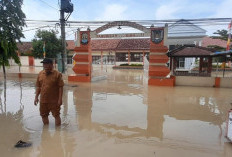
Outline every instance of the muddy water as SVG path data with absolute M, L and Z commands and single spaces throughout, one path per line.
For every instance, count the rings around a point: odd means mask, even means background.
M 120 156 L 124 157 L 171 157 L 187 156 L 190 157 L 230 157 L 232 153 L 232 146 L 225 137 L 227 113 L 231 107 L 232 99 L 232 90 L 224 88 L 219 89 L 213 88 L 191 87 L 152 87 L 146 85 L 146 78 L 141 71 L 114 70 L 116 71 L 108 71 L 108 80 L 104 80 L 91 83 L 66 84 L 64 90 L 64 104 L 61 110 L 62 125 L 58 129 L 55 126 L 53 117 L 49 117 L 50 121 L 50 125 L 44 128 L 39 114 L 39 107 L 33 106 L 34 95 L 35 89 L 34 84 L 35 80 L 8 80 L 5 86 L 1 79 L 0 86 L 1 101 L 0 108 L 0 148 L 1 156 L 34 157 L 69 156 L 92 157 L 116 157 Z M 14 148 L 14 144 L 20 139 L 24 141 L 28 141 L 34 143 L 31 147 L 19 149 Z

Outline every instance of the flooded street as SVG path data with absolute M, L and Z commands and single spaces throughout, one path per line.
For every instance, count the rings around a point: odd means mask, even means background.
M 231 157 L 232 153 L 232 145 L 225 137 L 227 115 L 232 103 L 232 89 L 228 88 L 214 88 L 192 87 L 176 86 L 178 87 L 161 87 L 147 86 L 146 79 L 141 70 L 108 70 L 108 79 L 89 83 L 66 83 L 64 89 L 63 106 L 62 104 L 61 115 L 62 123 L 61 127 L 56 128 L 54 118 L 50 115 L 50 126 L 43 127 L 42 121 L 39 112 L 39 106 L 34 106 L 35 88 L 35 79 L 28 80 L 8 79 L 4 88 L 4 82 L 1 77 L 0 84 L 1 103 L 0 106 L 0 151 L 2 157 L 8 156 L 27 157 L 50 157 L 54 156 L 69 157 L 73 156 L 86 157 L 176 157 L 184 156 L 193 157 Z M 32 146 L 27 148 L 14 149 L 14 145 L 20 140 L 32 142 Z

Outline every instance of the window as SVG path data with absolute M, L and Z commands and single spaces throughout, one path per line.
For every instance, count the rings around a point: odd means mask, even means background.
M 126 53 L 116 53 L 116 61 L 120 62 L 124 62 L 128 61 L 128 54 Z
M 131 53 L 131 61 L 134 62 L 142 62 L 143 60 L 143 54 L 141 53 Z
M 178 58 L 177 67 L 178 68 L 184 68 L 185 66 L 185 58 Z
M 99 61 L 101 64 L 101 56 L 92 56 L 92 63 L 95 64 L 99 64 Z

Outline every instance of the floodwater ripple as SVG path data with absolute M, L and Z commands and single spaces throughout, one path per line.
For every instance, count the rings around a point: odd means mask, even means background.
M 0 151 L 3 156 L 61 156 L 131 156 L 135 157 L 146 156 L 185 156 L 194 157 L 198 156 L 211 157 L 229 157 L 232 151 L 232 147 L 225 137 L 227 115 L 232 103 L 231 93 L 231 89 L 221 88 L 183 87 L 159 87 L 147 86 L 142 71 L 129 71 L 120 70 L 109 72 L 108 70 L 108 80 L 100 81 L 93 83 L 78 83 L 71 87 L 65 86 L 64 91 L 63 104 L 61 108 L 61 115 L 62 123 L 61 127 L 56 128 L 53 117 L 49 116 L 50 124 L 47 128 L 43 126 L 39 112 L 39 106 L 34 106 L 33 102 L 35 94 L 34 80 L 7 80 L 6 84 L 0 80 L 0 94 L 1 98 L 0 109 L 0 139 L 1 137 Z M 11 148 L 19 139 L 32 142 L 32 147 L 20 151 Z

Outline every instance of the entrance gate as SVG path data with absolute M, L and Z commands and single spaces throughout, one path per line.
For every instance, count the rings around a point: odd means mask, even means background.
M 145 33 L 138 33 L 143 37 L 150 36 L 150 44 L 149 75 L 148 84 L 158 86 L 174 86 L 174 78 L 170 77 L 168 78 L 166 77 L 170 72 L 169 68 L 166 65 L 169 59 L 166 54 L 168 50 L 167 46 L 165 46 L 167 41 L 167 26 L 158 28 L 152 27 L 149 29 L 145 27 L 134 22 L 124 21 L 116 21 L 107 24 L 91 32 L 90 28 L 86 31 L 78 31 L 77 34 L 78 38 L 77 45 L 74 49 L 76 53 L 73 58 L 75 63 L 73 70 L 76 74 L 68 76 L 68 81 L 83 82 L 91 82 L 91 77 L 92 57 L 91 42 L 91 38 L 98 38 L 102 36 L 98 34 L 107 29 L 117 26 L 128 26 L 140 30 Z

